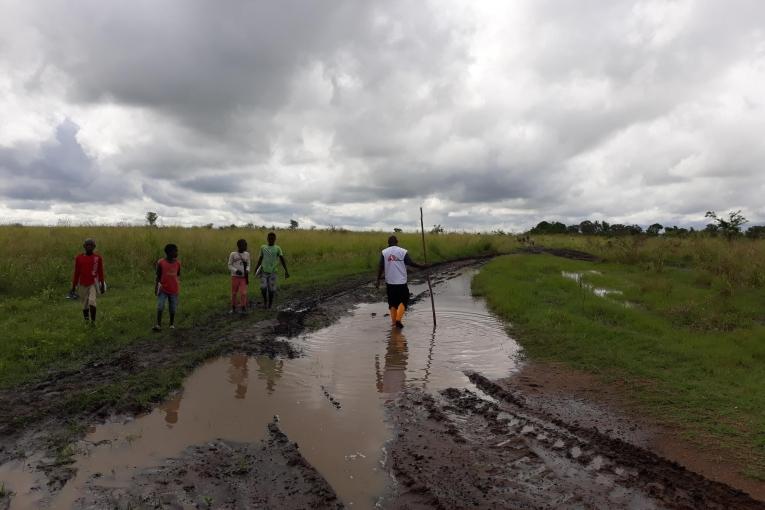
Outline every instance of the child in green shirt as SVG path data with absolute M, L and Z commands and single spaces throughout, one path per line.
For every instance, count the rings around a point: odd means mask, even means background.
M 275 244 L 276 238 L 276 234 L 272 232 L 267 235 L 267 244 L 262 245 L 260 249 L 260 255 L 256 267 L 259 267 L 261 282 L 261 291 L 264 302 L 264 308 L 268 309 L 272 308 L 273 302 L 277 289 L 277 265 L 280 260 L 285 272 L 285 278 L 289 278 L 289 274 L 283 254 L 282 248 Z

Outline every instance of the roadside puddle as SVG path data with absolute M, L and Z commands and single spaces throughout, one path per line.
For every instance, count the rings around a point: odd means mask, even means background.
M 610 296 L 623 295 L 622 291 L 618 290 L 596 287 L 591 284 L 585 282 L 584 278 L 586 274 L 597 275 L 601 275 L 601 272 L 595 270 L 591 270 L 586 272 L 577 272 L 561 271 L 561 277 L 575 281 L 580 287 L 590 292 L 599 297 L 605 298 Z M 634 305 L 628 302 L 623 302 L 625 307 L 631 307 Z
M 218 358 L 202 365 L 187 378 L 183 389 L 145 416 L 93 426 L 85 438 L 75 445 L 76 474 L 52 499 L 45 489 L 45 481 L 20 464 L 0 466 L 0 474 L 15 493 L 10 508 L 77 508 L 79 498 L 92 487 L 128 487 L 133 475 L 178 455 L 189 445 L 202 445 L 218 438 L 241 442 L 257 442 L 265 437 L 267 425 L 276 415 L 280 429 L 299 446 L 301 454 L 324 476 L 343 502 L 356 508 L 373 508 L 385 491 L 388 478 L 382 467 L 385 457 L 385 444 L 392 432 L 385 419 L 385 405 L 406 387 L 416 386 L 432 391 L 450 387 L 475 389 L 462 372 L 473 369 L 490 378 L 505 377 L 515 370 L 519 347 L 506 333 L 502 322 L 488 312 L 483 301 L 472 297 L 469 285 L 476 271 L 468 269 L 434 287 L 438 324 L 434 331 L 427 295 L 406 314 L 403 331 L 390 327 L 386 303 L 361 304 L 332 326 L 289 340 L 305 351 L 305 356 L 293 360 L 235 355 Z M 410 286 L 415 295 L 424 286 Z

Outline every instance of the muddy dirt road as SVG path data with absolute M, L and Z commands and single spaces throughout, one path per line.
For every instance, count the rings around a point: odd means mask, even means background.
M 0 508 L 413 508 L 761 508 L 765 505 L 730 487 L 706 479 L 632 444 L 631 438 L 581 427 L 528 402 L 533 396 L 494 381 L 517 372 L 523 364 L 520 348 L 482 303 L 469 295 L 476 263 L 464 262 L 441 267 L 434 276 L 440 326 L 433 331 L 427 300 L 413 305 L 402 330 L 391 329 L 380 294 L 368 285 L 352 285 L 328 297 L 287 304 L 277 318 L 256 323 L 246 321 L 221 334 L 200 330 L 197 337 L 157 346 L 143 345 L 83 368 L 79 373 L 59 374 L 45 382 L 0 395 L 3 409 L 19 409 L 15 419 L 2 418 L 3 439 L 0 443 L 0 478 L 6 485 Z M 118 402 L 80 410 L 56 407 L 56 396 L 66 391 L 83 391 L 90 379 L 127 377 L 169 362 L 183 350 L 205 350 L 207 360 L 195 368 L 181 389 L 147 412 L 138 415 Z M 414 284 L 410 289 L 420 297 L 426 286 Z

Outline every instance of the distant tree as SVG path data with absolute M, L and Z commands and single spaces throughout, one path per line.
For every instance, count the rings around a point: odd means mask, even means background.
M 684 237 L 689 233 L 688 229 L 675 226 L 670 227 L 665 227 L 664 232 L 665 230 L 665 235 L 669 236 Z
M 549 233 L 550 227 L 551 229 L 551 225 L 549 222 L 545 221 L 541 221 L 534 227 L 529 231 L 529 233 L 534 234 L 544 234 Z
M 731 239 L 736 236 L 740 235 L 742 226 L 749 221 L 742 215 L 740 210 L 728 213 L 727 219 L 721 218 L 713 211 L 707 211 L 704 217 L 713 219 L 713 224 L 716 224 L 720 232 L 729 239 Z
M 571 225 L 567 226 L 567 233 L 572 234 L 579 234 L 580 230 L 580 226 L 578 225 Z
M 435 225 L 434 225 L 432 229 L 430 231 L 431 234 L 439 234 L 444 233 L 444 228 L 439 224 Z
M 291 230 L 295 230 L 297 229 L 299 225 L 297 221 L 293 219 L 290 219 L 290 224 L 289 229 Z
M 551 223 L 547 221 L 542 221 L 529 231 L 529 233 L 534 234 L 562 234 L 567 232 L 567 228 L 566 225 L 560 222 L 555 222 Z
M 623 224 L 612 224 L 607 232 L 611 235 L 617 236 L 626 235 L 630 234 L 631 232 L 629 227 Z
M 154 212 L 150 211 L 146 213 L 145 217 L 147 224 L 151 227 L 155 227 L 159 216 L 156 212 Z
M 592 235 L 597 233 L 597 229 L 595 224 L 589 220 L 583 220 L 579 225 L 579 229 L 582 234 L 588 235 Z
M 563 234 L 567 232 L 567 227 L 564 223 L 556 221 L 556 222 L 552 223 L 551 229 L 551 233 L 556 234 Z
M 716 224 L 710 223 L 705 226 L 704 232 L 713 236 L 716 236 L 719 232 L 719 226 Z
M 212 229 L 214 225 L 213 223 L 209 223 L 204 225 L 203 224 L 203 228 L 210 229 Z
M 664 228 L 663 225 L 662 225 L 658 223 L 654 223 L 647 228 L 646 231 L 647 234 L 653 236 L 659 235 Z
M 750 226 L 747 230 L 745 235 L 749 238 L 754 239 L 758 239 L 765 238 L 765 226 Z
M 394 227 L 393 230 L 395 233 L 401 233 L 402 231 L 402 229 L 397 227 Z

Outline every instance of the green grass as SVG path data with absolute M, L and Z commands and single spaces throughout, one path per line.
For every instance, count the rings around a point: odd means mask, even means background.
M 179 311 L 177 321 L 179 327 L 190 327 L 208 321 L 211 316 L 228 308 L 230 285 L 226 261 L 238 238 L 246 238 L 255 257 L 268 231 L 252 229 L 154 228 L 124 227 L 8 227 L 0 227 L 0 297 L 0 329 L 4 332 L 0 346 L 0 387 L 8 387 L 38 377 L 51 369 L 74 366 L 95 353 L 108 352 L 147 336 L 154 319 L 155 301 L 153 294 L 154 262 L 162 256 L 162 246 L 171 242 L 178 245 L 183 268 Z M 291 276 L 290 280 L 281 280 L 282 298 L 299 294 L 301 290 L 330 284 L 346 277 L 365 274 L 374 279 L 380 250 L 386 245 L 387 233 L 295 230 L 278 232 L 278 242 L 284 250 Z M 78 303 L 63 299 L 70 285 L 74 256 L 81 251 L 82 239 L 93 236 L 104 259 L 109 292 L 99 298 L 97 328 L 84 325 Z M 515 243 L 511 237 L 467 234 L 428 235 L 429 260 L 436 261 L 509 249 Z M 409 249 L 415 260 L 422 260 L 421 238 L 414 234 L 399 234 L 400 244 Z M 250 295 L 258 296 L 257 283 L 252 281 Z
M 634 389 L 634 396 L 645 409 L 659 419 L 683 426 L 690 435 L 712 439 L 746 454 L 747 462 L 741 467 L 749 476 L 762 477 L 765 473 L 765 311 L 765 289 L 749 287 L 738 288 L 732 293 L 718 285 L 706 270 L 692 267 L 666 267 L 661 271 L 649 270 L 641 264 L 591 263 L 558 258 L 547 255 L 514 255 L 492 260 L 475 278 L 473 288 L 475 293 L 486 297 L 491 308 L 510 322 L 512 331 L 532 359 L 562 361 L 575 368 L 598 374 L 606 380 L 621 379 Z M 623 292 L 599 298 L 587 288 L 587 284 Z M 583 285 L 562 277 L 562 271 L 583 272 Z
M 646 235 L 613 237 L 574 235 L 550 235 L 533 237 L 533 243 L 547 247 L 570 248 L 591 253 L 611 262 L 639 265 L 648 270 L 660 272 L 666 267 L 680 267 L 693 268 L 708 273 L 709 279 L 729 293 L 743 287 L 765 287 L 765 239 L 754 240 L 741 237 L 731 240 L 720 237 L 711 237 L 701 234 L 687 237 L 651 236 Z

